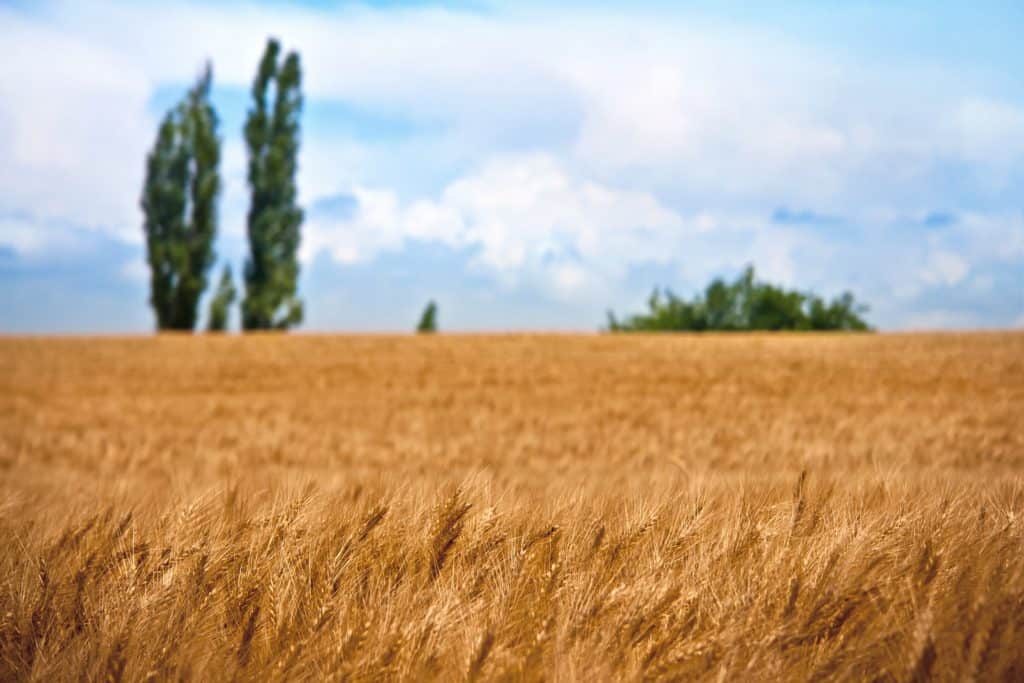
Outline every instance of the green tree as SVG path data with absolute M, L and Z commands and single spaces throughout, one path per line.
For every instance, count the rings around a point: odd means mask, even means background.
M 296 173 L 299 144 L 299 122 L 302 106 L 300 60 L 294 51 L 279 61 L 280 45 L 275 39 L 269 39 L 252 87 L 252 107 L 249 112 L 244 131 L 249 156 L 248 181 L 250 189 L 250 205 L 247 218 L 249 253 L 244 269 L 245 295 L 242 305 L 242 326 L 247 330 L 287 329 L 301 323 L 303 316 L 303 305 L 297 294 L 299 267 L 297 256 L 303 212 L 297 205 Z
M 614 332 L 653 331 L 681 331 L 812 330 L 866 331 L 871 329 L 862 317 L 868 308 L 856 302 L 852 294 L 847 292 L 827 303 L 821 297 L 757 281 L 753 267 L 749 265 L 738 278 L 731 283 L 721 279 L 713 280 L 701 294 L 689 302 L 667 290 L 664 295 L 656 288 L 647 301 L 648 311 L 619 320 L 612 312 L 608 313 L 608 330 Z
M 752 291 L 749 303 L 749 312 L 744 329 L 757 330 L 804 330 L 810 327 L 804 308 L 808 297 L 800 292 L 787 290 L 771 285 L 763 284 L 758 286 Z
M 237 292 L 234 284 L 230 265 L 225 264 L 219 283 L 214 295 L 210 302 L 208 318 L 208 331 L 213 332 L 222 332 L 227 330 L 230 307 L 234 302 L 237 296 Z
M 742 329 L 743 325 L 740 316 L 737 287 L 728 285 L 724 280 L 716 279 L 706 288 L 704 301 L 705 317 L 708 329 L 717 330 L 727 330 Z
M 218 119 L 209 99 L 212 80 L 212 69 L 208 62 L 196 83 L 180 104 L 168 111 L 160 124 L 154 146 L 147 158 L 145 182 L 141 200 L 148 261 L 150 268 L 150 303 L 154 310 L 158 330 L 193 330 L 196 324 L 199 300 L 207 284 L 207 275 L 214 262 L 213 242 L 216 234 L 216 207 L 221 185 L 218 167 L 220 160 L 220 141 L 217 135 Z
M 417 326 L 417 333 L 426 334 L 437 333 L 437 307 L 434 301 L 429 301 L 422 314 L 419 322 Z
M 809 325 L 811 329 L 820 330 L 834 330 L 863 331 L 871 329 L 862 317 L 868 311 L 867 306 L 857 303 L 851 292 L 845 292 L 827 304 L 820 297 L 812 297 L 809 306 Z

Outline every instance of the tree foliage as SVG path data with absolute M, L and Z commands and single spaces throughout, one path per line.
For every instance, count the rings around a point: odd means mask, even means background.
M 828 301 L 815 294 L 796 291 L 757 281 L 753 266 L 748 266 L 738 278 L 730 283 L 718 278 L 709 284 L 704 293 L 688 301 L 676 295 L 670 290 L 654 290 L 648 300 L 648 311 L 619 320 L 609 311 L 608 330 L 614 332 L 655 331 L 829 330 L 864 331 L 871 329 L 862 317 L 868 309 L 848 292 Z
M 217 135 L 218 119 L 209 99 L 213 69 L 207 64 L 194 86 L 179 105 L 167 112 L 160 125 L 155 143 L 147 159 L 146 176 L 141 202 L 150 274 L 150 300 L 159 330 L 193 330 L 196 324 L 199 300 L 207 284 L 207 274 L 214 262 L 213 242 L 216 234 L 216 205 L 221 185 L 219 174 L 220 141 Z
M 227 330 L 230 307 L 234 302 L 237 296 L 237 292 L 233 280 L 231 269 L 229 265 L 225 265 L 216 291 L 210 302 L 208 320 L 208 331 L 213 332 L 222 332 Z
M 303 305 L 297 294 L 299 267 L 297 256 L 303 212 L 297 204 L 296 172 L 299 143 L 299 122 L 302 106 L 300 60 L 293 51 L 279 61 L 280 45 L 275 39 L 269 39 L 252 87 L 252 107 L 249 112 L 244 131 L 249 156 L 248 179 L 250 190 L 250 206 L 247 218 L 249 253 L 244 272 L 245 296 L 242 305 L 242 325 L 247 330 L 287 329 L 300 323 L 303 316 Z
M 417 332 L 423 334 L 437 333 L 437 307 L 435 301 L 429 301 L 422 314 L 419 322 L 417 326 Z

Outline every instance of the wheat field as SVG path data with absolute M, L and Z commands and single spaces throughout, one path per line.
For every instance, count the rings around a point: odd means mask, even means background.
M 306 335 L 0 340 L 0 680 L 360 680 L 516 681 L 699 680 L 1023 680 L 1024 669 L 1024 333 L 926 335 L 536 336 L 339 337 Z

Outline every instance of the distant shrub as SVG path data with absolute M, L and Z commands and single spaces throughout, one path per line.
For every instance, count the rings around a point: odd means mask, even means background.
M 756 330 L 843 331 L 870 331 L 870 326 L 862 317 L 868 310 L 866 305 L 857 302 L 849 291 L 829 301 L 815 294 L 796 291 L 757 281 L 753 266 L 748 266 L 732 284 L 718 278 L 711 282 L 703 292 L 690 300 L 683 299 L 667 289 L 663 292 L 656 288 L 648 299 L 648 312 L 632 315 L 620 320 L 609 310 L 607 331 L 616 332 L 671 331 L 752 331 Z
M 434 301 L 429 301 L 422 314 L 419 322 L 417 326 L 417 333 L 424 334 L 437 333 L 437 307 Z

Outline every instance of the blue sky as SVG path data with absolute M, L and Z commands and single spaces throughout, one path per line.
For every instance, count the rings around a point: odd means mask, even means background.
M 241 134 L 252 73 L 268 34 L 302 54 L 306 94 L 299 188 L 307 216 L 301 250 L 307 331 L 409 331 L 428 298 L 438 300 L 442 329 L 598 329 L 607 310 L 636 311 L 656 284 L 687 294 L 752 262 L 766 279 L 831 295 L 849 289 L 871 306 L 870 320 L 885 330 L 1024 327 L 1024 56 L 1018 45 L 1024 10 L 1020 3 L 862 2 L 585 2 L 150 2 L 0 2 L 6 57 L 0 65 L 0 332 L 145 332 L 152 328 L 138 205 L 145 158 L 159 118 L 184 93 L 205 59 L 213 60 L 224 153 L 218 256 L 239 274 L 244 257 L 245 157 Z

